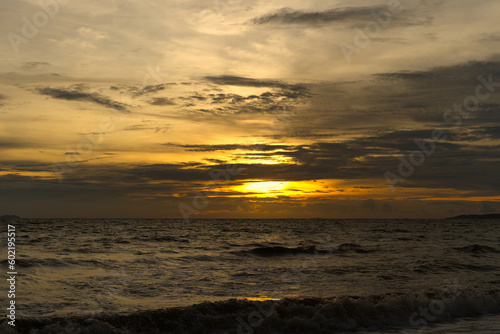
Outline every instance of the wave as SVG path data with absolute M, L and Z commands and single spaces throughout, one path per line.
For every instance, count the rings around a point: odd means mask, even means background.
M 500 253 L 500 251 L 499 251 L 492 247 L 483 245 L 475 244 L 471 245 L 467 246 L 454 248 L 455 250 L 466 253 L 480 254 L 487 253 Z
M 59 267 L 61 267 L 69 265 L 63 261 L 56 259 L 52 258 L 48 258 L 46 259 L 16 259 L 15 262 L 16 266 L 22 268 L 27 268 L 35 266 Z M 4 266 L 7 266 L 8 262 L 7 260 L 1 260 L 0 264 Z
M 58 317 L 30 318 L 24 317 L 16 320 L 16 332 L 6 324 L 7 320 L 3 320 L 0 326 L 0 333 L 153 333 L 256 333 L 312 333 L 316 334 L 366 330 L 403 329 L 407 328 L 420 329 L 429 324 L 453 320 L 457 318 L 500 313 L 500 291 L 479 292 L 472 290 L 462 290 L 451 288 L 446 295 L 438 291 L 431 291 L 417 295 L 399 294 L 389 294 L 366 297 L 352 297 L 285 299 L 277 301 L 254 301 L 233 299 L 217 302 L 207 302 L 196 305 L 159 310 L 137 312 L 132 314 L 105 314 Z
M 348 252 L 365 253 L 370 253 L 375 251 L 373 250 L 369 250 L 363 249 L 361 245 L 352 243 L 347 243 L 339 245 L 336 250 L 339 253 Z
M 249 251 L 251 253 L 260 256 L 276 256 L 296 254 L 310 254 L 321 253 L 315 246 L 305 247 L 289 248 L 280 246 L 274 246 L 270 247 L 261 247 L 255 248 Z M 320 251 L 323 252 L 325 251 Z
M 439 261 L 432 261 L 434 262 L 420 264 L 412 269 L 415 272 L 424 273 L 435 272 L 444 272 L 449 271 L 454 272 L 461 271 L 488 272 L 493 272 L 498 270 L 498 267 L 494 265 L 488 265 L 472 264 L 460 263 L 456 261 L 449 261 L 445 262 Z
M 380 229 L 373 229 L 370 231 L 374 232 L 391 233 L 411 233 L 411 231 L 404 229 L 396 229 L 390 230 L 384 229 L 378 228 Z
M 154 236 L 150 237 L 135 237 L 131 239 L 136 240 L 147 242 L 176 242 L 189 243 L 191 242 L 187 239 L 180 239 L 175 237 L 169 236 Z
M 301 247 L 292 248 L 280 246 L 272 246 L 258 247 L 251 250 L 242 253 L 249 253 L 260 256 L 264 257 L 277 256 L 289 255 L 302 254 L 337 254 L 350 252 L 361 253 L 369 253 L 375 250 L 367 250 L 362 248 L 359 244 L 350 243 L 346 243 L 340 245 L 333 249 L 329 250 L 319 249 L 315 246 Z
M 105 262 L 97 260 L 91 259 L 81 260 L 71 259 L 61 260 L 53 258 L 38 259 L 36 258 L 32 258 L 28 259 L 15 259 L 16 267 L 20 268 L 41 267 L 63 267 L 74 266 L 89 265 L 95 267 L 111 268 L 114 261 L 107 261 Z M 7 267 L 8 263 L 8 259 L 0 261 L 0 266 Z

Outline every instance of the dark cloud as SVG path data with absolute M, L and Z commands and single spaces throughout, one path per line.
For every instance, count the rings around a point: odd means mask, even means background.
M 407 157 L 410 152 L 418 149 L 413 140 L 430 138 L 432 129 L 411 130 L 374 131 L 360 138 L 338 142 L 319 142 L 307 145 L 275 145 L 271 144 L 251 145 L 226 144 L 222 145 L 188 145 L 169 143 L 164 145 L 189 151 L 206 152 L 207 156 L 204 162 L 194 162 L 162 164 L 122 164 L 80 165 L 77 172 L 71 172 L 65 175 L 63 184 L 59 185 L 57 180 L 49 181 L 38 178 L 22 177 L 15 173 L 25 171 L 53 171 L 53 166 L 49 164 L 18 162 L 2 162 L 0 169 L 13 172 L 0 178 L 6 190 L 18 189 L 20 197 L 23 187 L 29 186 L 33 194 L 48 192 L 56 197 L 71 193 L 91 194 L 99 191 L 120 196 L 167 199 L 182 196 L 192 196 L 193 191 L 202 189 L 212 182 L 211 174 L 232 169 L 230 163 L 240 156 L 247 162 L 237 165 L 241 172 L 230 179 L 231 186 L 250 179 L 281 181 L 308 181 L 328 179 L 357 180 L 358 184 L 368 179 L 380 180 L 386 170 L 396 171 L 399 163 L 397 156 Z M 463 136 L 482 138 L 499 138 L 500 127 L 488 127 L 457 130 L 449 133 L 451 139 L 459 142 L 437 143 L 435 153 L 416 169 L 414 175 L 398 186 L 412 188 L 446 189 L 480 191 L 483 196 L 494 195 L 500 187 L 500 180 L 496 176 L 500 163 L 500 145 L 486 145 L 464 140 Z M 381 210 L 382 204 L 366 201 L 358 204 L 367 210 Z M 210 153 L 227 150 L 226 161 L 211 158 Z M 279 160 L 283 163 L 267 164 L 248 162 L 257 159 Z
M 491 74 L 496 77 L 500 76 L 500 61 L 496 60 L 492 60 L 488 61 L 470 61 L 466 63 L 448 66 L 435 67 L 427 71 L 405 71 L 389 73 L 382 73 L 376 74 L 376 76 L 393 81 L 405 81 L 418 83 L 429 82 L 434 86 L 443 83 L 450 83 L 454 85 L 473 82 L 477 82 L 477 78 L 482 75 Z
M 233 104 L 238 104 L 246 102 L 248 103 L 255 102 L 270 104 L 274 103 L 283 99 L 283 98 L 292 100 L 297 99 L 304 97 L 310 97 L 311 95 L 305 91 L 280 91 L 275 93 L 271 92 L 266 92 L 259 95 L 255 95 L 243 96 L 236 94 L 227 94 L 223 93 L 213 94 L 208 94 L 212 104 L 220 104 L 224 103 Z
M 7 170 L 19 172 L 53 172 L 53 165 L 49 163 L 42 163 L 34 161 L 5 161 L 0 164 L 0 170 Z
M 266 87 L 279 88 L 287 90 L 296 91 L 303 91 L 307 90 L 307 86 L 303 84 L 288 84 L 281 81 L 269 80 L 261 80 L 236 76 L 223 75 L 221 76 L 206 76 L 205 79 L 215 84 L 220 85 L 246 86 L 249 87 Z
M 269 14 L 253 19 L 253 23 L 258 25 L 265 24 L 301 24 L 314 25 L 331 22 L 335 22 L 349 20 L 361 20 L 374 19 L 371 15 L 372 13 L 387 9 L 387 6 L 372 6 L 370 7 L 350 7 L 335 9 L 319 12 L 310 12 L 298 11 L 288 8 L 284 8 L 273 14 Z
M 267 91 L 258 95 L 253 94 L 245 96 L 232 93 L 220 93 L 218 88 L 212 89 L 212 92 L 202 93 L 185 97 L 180 97 L 177 99 L 185 101 L 184 108 L 191 108 L 186 111 L 209 115 L 246 114 L 282 114 L 292 111 L 298 104 L 303 102 L 312 97 L 307 85 L 297 84 L 289 84 L 279 81 L 260 80 L 231 76 L 219 76 L 215 77 L 206 77 L 206 79 L 218 85 L 231 85 L 270 88 L 277 89 L 273 91 Z M 206 105 L 218 105 L 214 108 L 207 108 Z M 199 104 L 203 104 L 202 108 L 196 108 Z
M 153 95 L 159 92 L 169 88 L 177 83 L 163 83 L 161 84 L 141 86 L 119 85 L 114 85 L 109 87 L 109 89 L 115 91 L 134 97 L 139 97 L 145 95 Z
M 11 149 L 20 148 L 35 147 L 34 143 L 23 140 L 22 139 L 18 140 L 11 138 L 1 138 L 0 136 L 0 149 Z
M 152 105 L 158 106 L 175 105 L 175 103 L 170 99 L 162 97 L 156 97 L 147 102 Z
M 492 42 L 500 42 L 500 35 L 490 34 L 484 34 L 479 37 L 481 42 L 491 43 Z
M 311 107 L 307 112 L 300 113 L 294 122 L 290 122 L 284 132 L 274 134 L 275 138 L 281 138 L 301 136 L 304 131 L 314 134 L 321 134 L 333 132 L 366 135 L 369 128 L 390 132 L 404 124 L 408 129 L 448 128 L 456 125 L 444 120 L 444 115 L 456 105 L 462 105 L 466 99 L 475 96 L 477 87 L 481 85 L 479 77 L 489 81 L 490 75 L 495 86 L 500 83 L 500 61 L 494 58 L 486 61 L 476 61 L 432 68 L 424 71 L 403 71 L 374 74 L 371 80 L 312 85 L 310 89 L 313 98 L 309 100 Z M 500 124 L 500 97 L 497 93 L 500 87 L 496 87 L 496 91 L 487 100 L 481 101 L 477 109 L 470 113 L 470 117 L 462 119 L 461 127 L 486 127 Z M 484 94 L 488 91 L 481 87 L 480 93 Z
M 220 145 L 193 145 L 165 144 L 199 152 L 232 151 L 232 155 L 226 157 L 230 160 L 240 157 L 248 161 L 264 159 L 277 161 L 287 157 L 290 162 L 272 165 L 263 165 L 259 163 L 246 163 L 240 165 L 242 171 L 238 178 L 281 180 L 347 179 L 380 179 L 386 171 L 396 171 L 400 162 L 397 157 L 407 158 L 411 153 L 420 149 L 415 142 L 430 140 L 433 129 L 376 131 L 369 135 L 343 142 L 320 142 L 308 145 Z M 483 145 L 484 139 L 495 140 L 500 139 L 500 126 L 458 129 L 450 129 L 444 132 L 449 137 L 446 142 L 435 143 L 435 150 L 422 166 L 417 167 L 415 174 L 400 186 L 405 187 L 414 187 L 445 188 L 465 190 L 482 189 L 490 194 L 500 186 L 500 181 L 495 176 L 500 165 L 499 155 L 500 145 Z M 205 169 L 205 166 L 198 166 L 197 169 Z M 465 179 L 459 175 L 470 175 Z M 453 166 L 452 172 L 449 166 Z
M 257 17 L 250 21 L 255 25 L 273 24 L 282 25 L 296 25 L 319 26 L 340 22 L 347 22 L 353 26 L 370 22 L 376 22 L 380 16 L 385 20 L 389 15 L 390 19 L 390 25 L 386 28 L 391 28 L 404 26 L 427 25 L 433 22 L 435 12 L 440 5 L 440 1 L 433 4 L 422 1 L 417 1 L 412 3 L 402 4 L 396 14 L 390 4 L 374 6 L 336 8 L 323 11 L 307 11 L 297 10 L 290 8 L 283 8 L 276 12 Z
M 49 87 L 39 88 L 37 90 L 38 93 L 49 96 L 56 99 L 60 99 L 72 101 L 77 101 L 90 102 L 98 104 L 108 108 L 123 112 L 129 112 L 126 104 L 113 100 L 107 97 L 101 95 L 97 93 L 91 93 L 83 91 L 81 86 L 78 85 L 71 88 L 53 88 Z
M 254 103 L 251 103 L 238 106 L 226 106 L 218 108 L 210 109 L 198 109 L 199 112 L 211 114 L 216 115 L 239 114 L 273 114 L 284 113 L 293 108 L 289 104 L 277 103 L 264 104 Z
M 188 151 L 206 152 L 225 151 L 248 151 L 237 154 L 248 158 L 253 157 L 264 158 L 262 157 L 272 158 L 277 156 L 288 157 L 301 164 L 319 165 L 325 163 L 329 164 L 333 162 L 343 165 L 357 165 L 360 158 L 368 157 L 374 155 L 406 155 L 419 148 L 415 142 L 430 141 L 434 129 L 422 129 L 420 130 L 407 130 L 377 131 L 358 138 L 340 142 L 319 142 L 308 145 L 274 145 L 270 144 L 248 145 L 227 144 L 223 145 L 184 145 L 173 143 L 167 143 L 162 145 L 182 148 Z M 489 155 L 485 146 L 481 146 L 477 142 L 482 140 L 489 139 L 493 140 L 500 139 L 500 127 L 494 126 L 490 127 L 483 127 L 443 131 L 448 141 L 436 143 L 436 150 L 444 152 L 460 152 L 466 155 L 474 156 L 478 153 L 488 159 Z
M 156 93 L 170 87 L 171 86 L 175 84 L 171 83 L 168 83 L 170 84 L 165 84 L 151 85 L 140 87 L 135 87 L 129 88 L 129 93 L 133 96 L 138 96 L 152 94 Z
M 3 100 L 7 99 L 7 96 L 2 94 L 0 94 L 0 100 Z M 0 107 L 5 105 L 4 104 L 4 103 L 0 103 Z

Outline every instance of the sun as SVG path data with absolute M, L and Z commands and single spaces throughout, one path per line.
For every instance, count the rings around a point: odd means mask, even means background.
M 269 198 L 276 198 L 286 196 L 286 197 L 303 198 L 315 196 L 322 196 L 337 195 L 340 193 L 334 189 L 336 183 L 328 180 L 304 181 L 265 181 L 256 179 L 258 180 L 247 180 L 242 183 L 223 189 L 225 188 L 217 189 L 221 192 L 231 192 L 226 196 L 231 197 Z
M 274 193 L 274 194 L 282 192 L 288 185 L 288 182 L 266 181 L 267 182 L 259 181 L 254 181 L 250 182 L 247 182 L 240 187 L 240 191 L 247 192 L 259 193 L 264 194 L 270 194 Z

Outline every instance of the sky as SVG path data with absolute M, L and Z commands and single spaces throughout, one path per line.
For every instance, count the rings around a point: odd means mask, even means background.
M 441 218 L 460 214 L 500 212 L 500 53 L 500 2 L 493 0 L 278 0 L 270 1 L 255 0 L 1 0 L 0 11 L 0 214 L 16 214 L 23 217 L 188 218 Z

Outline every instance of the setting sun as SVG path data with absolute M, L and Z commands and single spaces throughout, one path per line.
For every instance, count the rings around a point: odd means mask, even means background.
M 250 182 L 246 183 L 241 187 L 241 191 L 254 192 L 258 192 L 267 194 L 268 193 L 278 193 L 282 191 L 287 187 L 289 182 L 277 182 L 271 181 L 265 182 L 258 181 L 254 182 Z
M 298 198 L 317 196 L 324 196 L 338 194 L 338 191 L 334 189 L 335 187 L 333 182 L 325 180 L 311 181 L 272 181 L 248 180 L 242 184 L 225 189 L 218 189 L 218 192 L 235 191 L 241 194 L 236 195 L 226 195 L 229 197 L 258 197 L 262 198 L 267 197 L 273 197 L 284 196 Z

